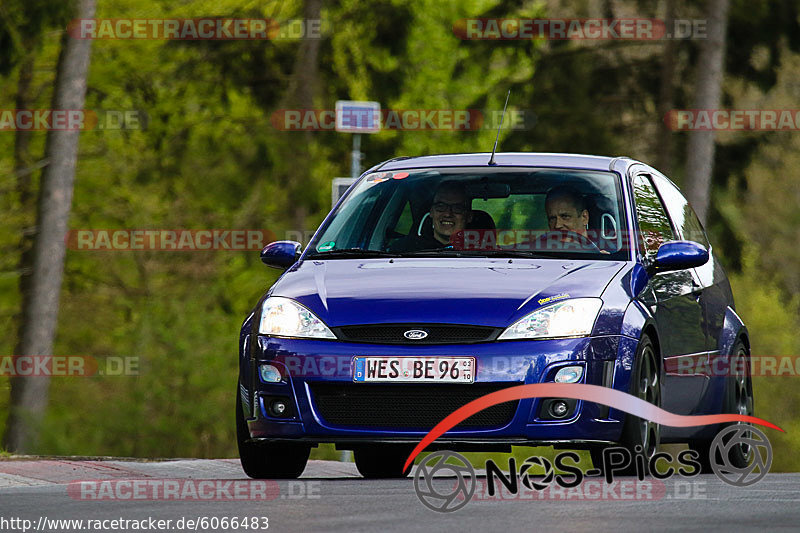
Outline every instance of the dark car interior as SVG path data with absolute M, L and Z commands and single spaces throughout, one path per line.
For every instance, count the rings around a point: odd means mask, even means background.
M 501 182 L 495 174 L 489 182 L 486 176 L 464 177 L 473 216 L 464 229 L 475 230 L 525 229 L 544 231 L 548 228 L 543 199 L 552 187 L 568 184 L 582 192 L 589 211 L 589 229 L 595 243 L 601 250 L 618 251 L 618 216 L 615 201 L 599 189 L 590 181 L 573 175 L 556 172 L 544 173 L 532 185 L 529 172 L 515 175 L 511 173 L 502 176 Z M 404 211 L 398 213 L 395 223 L 386 228 L 387 247 L 413 232 L 420 236 L 432 236 L 432 226 L 429 213 L 437 185 L 443 180 L 438 180 L 423 187 L 417 187 L 409 191 Z M 527 204 L 527 209 L 520 209 L 520 204 Z M 410 223 L 402 219 L 411 217 Z
M 568 185 L 581 195 L 589 212 L 587 246 L 572 252 L 603 254 L 610 259 L 609 254 L 622 253 L 621 228 L 625 228 L 619 179 L 609 172 L 564 169 L 494 168 L 489 171 L 483 169 L 437 168 L 397 172 L 402 178 L 393 178 L 392 172 L 374 173 L 365 177 L 347 197 L 314 245 L 321 252 L 348 249 L 393 252 L 405 239 L 432 238 L 431 206 L 439 185 L 445 181 L 462 182 L 471 211 L 471 220 L 466 224 L 463 235 L 474 229 L 481 235 L 514 237 L 495 249 L 512 251 L 518 241 L 523 251 L 521 234 L 530 234 L 535 241 L 556 232 L 550 232 L 545 207 L 545 197 L 553 187 Z M 570 252 L 551 249 L 547 253 Z

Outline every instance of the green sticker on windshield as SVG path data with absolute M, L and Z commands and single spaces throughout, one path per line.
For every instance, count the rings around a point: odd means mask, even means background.
M 322 244 L 318 247 L 318 251 L 327 251 L 332 250 L 335 246 L 335 241 L 329 241 Z

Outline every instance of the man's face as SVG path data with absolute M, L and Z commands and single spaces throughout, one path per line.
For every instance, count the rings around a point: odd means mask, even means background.
M 548 219 L 548 223 L 550 230 L 571 231 L 583 235 L 587 234 L 586 228 L 589 219 L 588 210 L 578 212 L 573 203 L 569 198 L 563 197 L 556 197 L 548 201 L 546 205 L 546 210 Z
M 449 190 L 443 190 L 436 193 L 431 207 L 430 214 L 432 221 L 434 237 L 439 241 L 443 243 L 448 243 L 453 234 L 465 229 L 465 225 L 471 218 L 471 213 L 468 207 L 465 195 L 457 191 Z

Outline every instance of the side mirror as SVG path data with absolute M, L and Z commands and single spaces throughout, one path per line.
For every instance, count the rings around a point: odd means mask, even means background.
M 287 269 L 297 261 L 301 253 L 301 243 L 294 241 L 277 241 L 269 244 L 262 249 L 260 255 L 262 262 L 268 266 L 281 269 Z
M 652 270 L 660 272 L 682 270 L 701 266 L 708 262 L 709 258 L 708 250 L 703 246 L 691 241 L 669 241 L 662 244 L 658 250 L 655 259 L 650 266 Z

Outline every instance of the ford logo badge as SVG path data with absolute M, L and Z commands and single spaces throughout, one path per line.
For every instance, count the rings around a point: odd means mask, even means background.
M 426 331 L 417 329 L 413 329 L 404 332 L 404 337 L 410 340 L 420 340 L 425 338 L 429 335 Z

